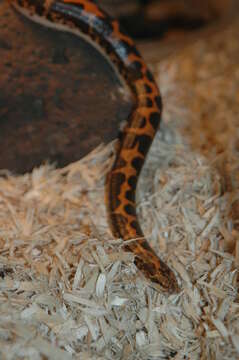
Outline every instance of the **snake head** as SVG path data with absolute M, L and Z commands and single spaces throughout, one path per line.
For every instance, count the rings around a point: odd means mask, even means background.
M 180 291 L 175 275 L 171 269 L 152 251 L 151 257 L 147 256 L 147 260 L 143 259 L 138 256 L 135 259 L 135 264 L 145 276 L 151 283 L 150 285 L 155 289 L 160 292 L 171 294 L 176 293 Z

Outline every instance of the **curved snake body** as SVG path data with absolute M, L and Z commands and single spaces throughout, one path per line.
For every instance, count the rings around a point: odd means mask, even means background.
M 163 291 L 170 293 L 178 291 L 178 286 L 174 274 L 164 262 L 158 257 L 145 239 L 137 219 L 135 198 L 137 182 L 148 151 L 159 125 L 162 107 L 161 99 L 158 88 L 151 73 L 136 48 L 133 41 L 121 28 L 120 24 L 109 16 L 92 1 L 80 0 L 10 0 L 16 9 L 29 18 L 46 26 L 69 32 L 86 38 L 104 53 L 105 57 L 110 61 L 120 76 L 128 86 L 134 98 L 134 107 L 128 118 L 126 125 L 120 133 L 117 146 L 116 157 L 112 168 L 107 177 L 106 184 L 106 200 L 111 228 L 114 236 L 124 240 L 137 239 L 133 241 L 127 241 L 125 248 L 135 254 L 135 264 L 151 282 L 153 286 Z

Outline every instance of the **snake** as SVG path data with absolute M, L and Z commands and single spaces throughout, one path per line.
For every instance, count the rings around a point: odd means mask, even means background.
M 133 100 L 132 110 L 119 133 L 115 148 L 115 158 L 113 164 L 106 177 L 105 195 L 107 212 L 110 226 L 113 236 L 124 240 L 124 248 L 134 254 L 134 263 L 152 287 L 159 291 L 171 294 L 180 291 L 174 272 L 157 255 L 145 238 L 137 217 L 136 208 L 136 191 L 138 180 L 148 152 L 159 126 L 162 110 L 162 99 L 154 77 L 136 47 L 132 38 L 127 35 L 118 21 L 110 16 L 93 1 L 81 0 L 9 0 L 11 5 L 20 13 L 31 20 L 49 28 L 64 31 L 84 38 L 100 51 L 113 68 L 120 81 L 128 88 Z

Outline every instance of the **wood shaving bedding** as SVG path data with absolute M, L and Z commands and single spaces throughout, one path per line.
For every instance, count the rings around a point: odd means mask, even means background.
M 125 359 L 129 360 L 172 359 L 239 359 L 239 314 L 237 268 L 239 261 L 238 240 L 238 170 L 239 166 L 238 147 L 239 134 L 238 107 L 239 82 L 237 66 L 230 66 L 239 53 L 237 37 L 239 24 L 235 24 L 211 42 L 202 40 L 176 57 L 159 64 L 158 72 L 165 105 L 164 123 L 154 142 L 140 181 L 138 195 L 138 209 L 140 221 L 151 244 L 176 273 L 181 289 L 180 294 L 168 296 L 160 294 L 151 289 L 133 263 L 133 254 L 124 252 L 121 239 L 113 239 L 108 226 L 104 203 L 104 178 L 111 164 L 112 144 L 106 147 L 102 145 L 83 159 L 62 169 L 46 164 L 22 176 L 14 176 L 5 170 L 0 181 L 0 359 L 8 359 Z

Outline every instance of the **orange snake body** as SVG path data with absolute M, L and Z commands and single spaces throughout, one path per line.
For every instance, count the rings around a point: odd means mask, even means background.
M 137 219 L 135 194 L 137 182 L 148 151 L 158 128 L 161 116 L 162 104 L 157 84 L 131 39 L 121 28 L 120 24 L 102 10 L 92 1 L 78 0 L 10 0 L 11 4 L 19 11 L 32 20 L 47 26 L 72 33 L 89 39 L 91 43 L 101 50 L 120 76 L 128 86 L 134 99 L 134 107 L 129 116 L 126 124 L 119 136 L 117 147 L 116 157 L 113 166 L 106 179 L 106 202 L 111 229 L 115 237 L 125 240 L 136 239 L 135 241 L 127 241 L 125 248 L 135 254 L 135 264 L 151 282 L 153 286 L 162 291 L 170 293 L 179 291 L 175 275 L 169 268 L 156 254 L 145 239 Z

